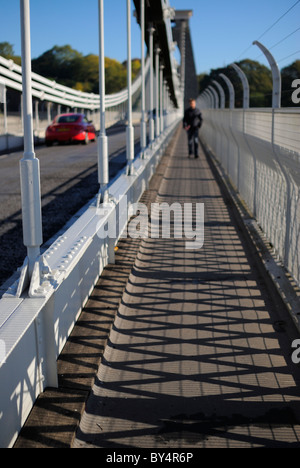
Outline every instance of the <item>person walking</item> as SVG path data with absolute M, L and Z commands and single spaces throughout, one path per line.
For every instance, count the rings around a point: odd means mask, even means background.
M 199 129 L 201 128 L 203 120 L 202 115 L 200 111 L 196 106 L 196 99 L 190 99 L 189 102 L 190 106 L 186 110 L 184 114 L 183 125 L 184 129 L 187 131 L 188 139 L 188 145 L 189 157 L 194 154 L 195 158 L 199 157 L 198 151 L 199 149 Z

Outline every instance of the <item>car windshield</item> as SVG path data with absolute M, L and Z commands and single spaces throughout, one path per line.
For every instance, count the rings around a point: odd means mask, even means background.
M 78 115 L 69 115 L 67 116 L 62 116 L 58 118 L 57 123 L 74 123 L 79 121 L 80 120 L 80 116 Z

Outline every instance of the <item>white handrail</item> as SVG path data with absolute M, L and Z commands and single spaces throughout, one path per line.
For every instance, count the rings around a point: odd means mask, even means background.
M 32 72 L 32 94 L 35 98 L 67 106 L 83 108 L 93 110 L 100 108 L 100 97 L 98 94 L 88 93 L 72 89 L 36 74 Z M 22 92 L 22 67 L 16 64 L 12 61 L 0 56 L 0 75 L 1 83 L 8 87 L 16 90 Z M 105 99 L 107 108 L 117 106 L 127 101 L 128 97 L 128 90 L 125 89 L 117 93 L 106 95 Z M 134 82 L 132 86 L 132 95 L 136 93 L 141 86 L 142 79 L 140 74 Z M 146 64 L 146 73 L 148 73 L 150 66 L 150 60 L 148 57 Z

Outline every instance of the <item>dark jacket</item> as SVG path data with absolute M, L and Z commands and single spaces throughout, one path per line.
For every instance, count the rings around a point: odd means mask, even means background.
M 183 122 L 183 126 L 185 129 L 188 125 L 189 126 L 193 129 L 198 129 L 201 127 L 202 123 L 202 115 L 199 109 L 198 108 L 192 109 L 193 108 L 188 108 L 185 112 Z

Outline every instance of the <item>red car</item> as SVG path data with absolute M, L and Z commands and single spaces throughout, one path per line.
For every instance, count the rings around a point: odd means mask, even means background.
M 46 145 L 51 146 L 55 142 L 82 142 L 83 144 L 87 144 L 91 141 L 95 141 L 96 137 L 96 131 L 91 121 L 88 121 L 84 114 L 70 113 L 66 114 L 63 114 L 56 116 L 53 122 L 46 130 Z

